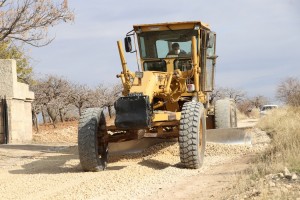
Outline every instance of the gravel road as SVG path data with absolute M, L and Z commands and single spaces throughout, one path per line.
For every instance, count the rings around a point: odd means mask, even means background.
M 248 161 L 243 161 L 246 157 L 260 151 L 266 147 L 268 142 L 268 138 L 265 133 L 256 129 L 250 130 L 254 138 L 254 144 L 250 146 L 217 144 L 208 143 L 206 149 L 206 154 L 203 168 L 196 170 L 183 169 L 180 165 L 179 154 L 179 148 L 177 143 L 164 143 L 153 146 L 138 154 L 124 155 L 114 155 L 109 158 L 109 164 L 107 170 L 98 173 L 86 172 L 82 172 L 78 158 L 77 146 L 63 145 L 59 146 L 37 145 L 0 145 L 0 199 L 171 199 L 217 199 L 225 188 L 230 187 L 230 180 L 234 179 L 233 174 L 244 168 L 238 167 L 241 163 L 245 165 Z

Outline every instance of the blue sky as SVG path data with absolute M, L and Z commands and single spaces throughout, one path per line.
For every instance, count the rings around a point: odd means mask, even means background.
M 217 56 L 218 54 L 216 77 L 216 85 L 224 87 L 231 87 L 244 90 L 251 96 L 261 94 L 273 99 L 275 94 L 277 83 L 289 76 L 300 77 L 300 65 L 298 59 L 300 55 L 300 1 L 296 0 L 231 0 L 221 1 L 187 0 L 183 1 L 173 0 L 157 1 L 159 0 L 145 1 L 132 0 L 122 1 L 97 0 L 81 1 L 69 0 L 69 7 L 73 9 L 76 15 L 75 22 L 71 24 L 62 24 L 50 29 L 50 34 L 56 38 L 51 45 L 40 48 L 30 48 L 30 55 L 33 59 L 33 63 L 36 74 L 53 74 L 65 76 L 72 81 L 93 86 L 103 83 L 107 84 L 120 82 L 115 75 L 121 72 L 121 68 L 116 41 L 122 40 L 127 32 L 131 30 L 134 24 L 154 23 L 178 21 L 192 21 L 199 20 L 210 24 L 211 28 L 217 33 Z M 134 54 L 126 54 L 127 61 L 130 69 L 134 72 L 137 68 Z

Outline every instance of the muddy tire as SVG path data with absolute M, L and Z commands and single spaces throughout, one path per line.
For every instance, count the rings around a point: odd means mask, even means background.
M 204 108 L 202 104 L 198 102 L 186 102 L 183 106 L 181 114 L 180 127 L 179 134 L 179 138 L 180 158 L 181 162 L 185 168 L 196 169 L 201 167 L 203 163 L 205 149 L 206 139 L 206 123 L 205 119 Z
M 232 128 L 237 127 L 237 123 L 236 106 L 233 99 L 221 99 L 221 100 L 217 100 L 215 104 L 215 126 L 217 129 L 222 128 Z
M 91 171 L 95 172 L 97 171 L 101 171 L 105 169 L 107 164 L 107 143 L 103 143 L 103 138 L 106 133 L 105 130 L 105 118 L 103 113 L 100 108 L 89 108 L 84 110 L 80 118 L 78 130 L 78 147 L 80 163 L 84 171 Z

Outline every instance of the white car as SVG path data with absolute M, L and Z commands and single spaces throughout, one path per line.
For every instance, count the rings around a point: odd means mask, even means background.
M 269 111 L 273 109 L 277 109 L 278 107 L 278 105 L 265 105 L 261 107 L 260 112 L 260 116 L 263 116 L 267 114 L 268 112 Z

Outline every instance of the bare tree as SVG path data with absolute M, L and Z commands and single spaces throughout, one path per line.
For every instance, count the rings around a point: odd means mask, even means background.
M 36 102 L 35 100 L 32 104 L 32 117 L 33 125 L 36 129 L 37 132 L 39 132 L 38 120 L 37 116 L 41 111 L 41 106 L 36 103 Z
M 262 95 L 258 95 L 253 97 L 250 99 L 250 100 L 252 104 L 255 108 L 260 108 L 264 105 L 269 103 L 270 102 L 268 98 Z
M 246 92 L 238 89 L 230 88 L 224 88 L 224 96 L 229 98 L 234 99 L 235 102 L 238 103 L 243 101 L 246 97 Z
M 234 99 L 238 109 L 242 112 L 246 114 L 254 108 L 259 108 L 263 105 L 268 103 L 269 102 L 268 98 L 262 95 L 258 95 L 253 97 L 248 97 L 245 91 L 239 89 L 231 88 L 225 87 L 227 88 L 219 87 L 214 90 L 214 91 L 210 96 L 210 103 L 212 103 L 215 101 L 219 99 L 225 98 L 229 98 Z
M 107 95 L 105 96 L 107 97 L 109 97 L 105 99 L 104 106 L 108 108 L 109 116 L 112 117 L 112 107 L 113 107 L 115 102 L 121 95 L 123 89 L 122 85 L 118 84 L 114 85 L 113 86 L 111 89 L 110 88 Z
M 246 114 L 247 116 L 252 109 L 253 109 L 253 105 L 252 101 L 251 101 L 248 99 L 247 99 L 243 101 L 238 104 L 237 103 L 237 108 L 240 112 Z
M 69 81 L 61 77 L 51 75 L 47 75 L 44 79 L 39 80 L 37 84 L 33 86 L 32 85 L 32 89 L 35 93 L 35 100 L 37 105 L 41 106 L 41 111 L 44 116 L 46 114 L 42 112 L 46 112 L 49 116 L 51 122 L 55 128 L 55 123 L 57 120 L 59 116 L 62 122 L 64 117 L 63 114 L 63 110 L 67 109 L 69 104 L 70 104 L 69 100 L 70 92 L 70 85 Z
M 242 90 L 226 87 L 227 88 L 219 87 L 214 90 L 214 91 L 211 95 L 211 103 L 216 100 L 224 98 L 229 98 L 234 99 L 234 100 L 237 104 L 245 100 L 246 96 L 246 92 Z
M 89 107 L 94 99 L 93 93 L 91 89 L 86 85 L 74 84 L 72 84 L 71 88 L 71 92 L 69 97 L 70 99 L 70 103 L 73 104 L 78 110 L 80 116 L 83 108 Z
M 107 87 L 101 84 L 95 89 L 94 101 L 93 102 L 94 106 L 101 107 L 106 107 L 108 110 L 110 118 L 112 115 L 112 108 L 114 104 L 114 103 L 121 95 L 122 89 L 122 85 L 117 84 L 112 86 L 113 87 Z
M 278 86 L 277 88 L 276 97 L 281 101 L 287 104 L 287 105 L 296 106 L 300 106 L 300 80 L 297 78 L 289 77 L 281 82 Z
M 266 104 L 270 103 L 269 102 L 268 98 L 262 95 L 256 95 L 258 96 L 250 97 L 245 97 L 245 99 L 237 104 L 237 109 L 238 107 L 239 111 L 247 115 L 253 108 L 259 108 Z
M 54 38 L 48 38 L 48 28 L 63 22 L 73 21 L 74 17 L 73 12 L 68 9 L 67 2 L 66 0 L 60 0 L 60 2 L 53 0 L 0 0 L 0 42 L 8 39 L 21 41 L 30 45 L 39 47 L 44 46 L 50 43 Z

